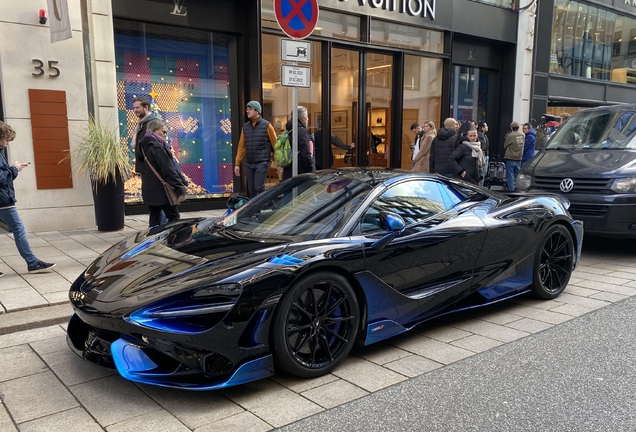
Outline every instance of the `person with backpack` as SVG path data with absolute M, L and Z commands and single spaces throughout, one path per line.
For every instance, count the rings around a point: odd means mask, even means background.
M 239 177 L 241 163 L 244 163 L 244 167 L 247 178 L 249 198 L 252 198 L 261 193 L 265 190 L 265 181 L 270 167 L 270 163 L 277 139 L 276 133 L 273 126 L 266 120 L 261 117 L 262 109 L 261 104 L 257 101 L 251 101 L 247 103 L 246 112 L 248 120 L 244 125 L 240 135 L 234 170 L 235 176 Z
M 315 161 L 312 152 L 313 148 L 313 144 L 310 140 L 309 133 L 307 129 L 308 119 L 309 121 L 307 108 L 303 106 L 298 106 L 298 113 L 298 174 L 312 172 L 316 172 Z M 287 179 L 292 177 L 292 164 L 290 160 L 290 163 L 283 167 L 283 179 Z M 286 125 L 286 130 L 288 134 L 289 143 L 292 143 L 292 120 L 289 120 Z

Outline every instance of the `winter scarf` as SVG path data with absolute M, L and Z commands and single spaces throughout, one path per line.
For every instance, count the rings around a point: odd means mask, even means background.
M 477 142 L 463 141 L 463 144 L 467 146 L 471 149 L 473 158 L 477 159 L 476 163 L 477 167 L 481 167 L 485 166 L 485 158 L 483 152 L 481 148 L 481 143 Z

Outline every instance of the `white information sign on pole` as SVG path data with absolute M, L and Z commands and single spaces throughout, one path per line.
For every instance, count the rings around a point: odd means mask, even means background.
M 281 39 L 281 61 L 288 61 L 306 63 L 311 63 L 311 43 L 297 40 Z
M 287 87 L 292 87 L 311 88 L 311 68 L 309 67 L 294 66 L 288 65 L 281 65 L 281 85 Z

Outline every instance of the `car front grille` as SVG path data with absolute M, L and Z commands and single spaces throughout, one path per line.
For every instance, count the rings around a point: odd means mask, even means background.
M 614 179 L 582 178 L 571 178 L 574 185 L 570 193 L 611 193 L 611 186 Z M 548 191 L 561 192 L 560 187 L 561 182 L 568 177 L 534 177 L 534 186 L 538 189 Z

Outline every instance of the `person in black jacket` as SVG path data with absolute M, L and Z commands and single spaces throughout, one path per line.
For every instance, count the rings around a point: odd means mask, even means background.
M 298 125 L 297 129 L 298 133 L 298 174 L 312 172 L 316 171 L 315 163 L 313 155 L 313 142 L 311 142 L 309 134 L 306 127 L 308 122 L 308 113 L 307 108 L 303 106 L 298 106 Z M 287 179 L 292 177 L 292 163 L 286 167 L 284 167 L 283 174 L 283 179 Z M 286 125 L 286 130 L 289 131 L 289 137 L 290 143 L 293 143 L 292 129 L 292 120 L 289 120 Z
M 457 129 L 459 125 L 455 119 L 451 118 L 447 118 L 444 122 L 444 127 L 439 130 L 431 145 L 429 160 L 429 172 L 447 176 L 452 176 L 452 172 L 449 166 L 448 161 L 449 156 L 453 153 L 457 134 Z
M 165 190 L 161 181 L 154 172 L 150 165 L 156 170 L 166 183 L 176 190 L 178 195 L 186 195 L 186 189 L 183 183 L 182 177 L 176 169 L 172 153 L 168 147 L 167 138 L 167 127 L 162 120 L 156 119 L 150 121 L 147 126 L 147 131 L 145 135 L 137 145 L 136 160 L 142 182 L 142 198 L 144 202 L 150 208 L 149 228 L 161 225 L 162 210 L 169 222 L 180 220 L 180 214 L 177 206 L 170 205 Z
M 1 151 L 0 154 L 0 219 L 6 224 L 13 235 L 15 244 L 20 254 L 27 264 L 28 273 L 37 273 L 50 270 L 56 265 L 53 263 L 47 263 L 40 260 L 34 255 L 28 242 L 26 230 L 22 222 L 16 207 L 16 203 L 15 192 L 13 183 L 19 172 L 31 163 L 26 163 L 16 162 L 10 166 Z M 0 150 L 6 148 L 16 135 L 15 131 L 7 124 L 0 120 Z M 0 276 L 4 275 L 0 271 Z
M 481 144 L 478 140 L 478 134 L 476 129 L 471 124 L 471 128 L 466 132 L 467 139 L 460 142 L 449 158 L 449 164 L 454 176 L 474 184 L 478 184 L 481 176 L 481 168 L 485 163 L 483 152 L 481 148 Z
M 314 157 L 316 169 L 318 170 L 330 168 L 333 163 L 333 151 L 332 146 L 342 149 L 348 152 L 352 150 L 355 146 L 355 143 L 347 144 L 343 143 L 340 139 L 332 134 L 330 136 L 329 154 L 330 156 L 328 164 L 323 163 L 322 145 L 323 141 L 323 129 L 319 129 L 314 132 Z

